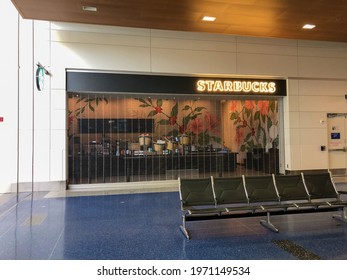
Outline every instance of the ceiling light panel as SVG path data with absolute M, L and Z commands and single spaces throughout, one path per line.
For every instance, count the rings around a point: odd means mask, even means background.
M 83 11 L 96 12 L 97 12 L 97 7 L 89 6 L 84 6 L 82 7 Z
M 316 25 L 310 24 L 306 24 L 301 28 L 306 29 L 312 29 L 316 27 Z
M 208 16 L 204 16 L 203 19 L 203 21 L 208 21 L 212 22 L 216 20 L 216 17 Z

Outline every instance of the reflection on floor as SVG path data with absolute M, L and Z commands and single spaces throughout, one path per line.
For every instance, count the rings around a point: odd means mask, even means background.
M 0 259 L 104 259 L 125 260 L 172 259 L 176 260 L 187 259 L 218 259 L 222 260 L 241 259 L 265 260 L 270 259 L 288 260 L 295 259 L 347 259 L 347 225 L 343 225 L 331 218 L 332 213 L 320 213 L 286 216 L 276 216 L 271 219 L 281 231 L 276 234 L 259 225 L 259 218 L 250 218 L 194 222 L 187 225 L 192 234 L 192 239 L 188 240 L 180 233 L 181 216 L 178 191 L 123 194 L 112 194 L 96 191 L 86 196 L 76 196 L 76 192 L 66 190 L 66 194 L 54 195 L 50 193 L 36 193 L 24 197 L 19 201 L 11 204 L 9 196 L 0 200 Z M 346 190 L 347 184 L 338 184 L 338 188 Z

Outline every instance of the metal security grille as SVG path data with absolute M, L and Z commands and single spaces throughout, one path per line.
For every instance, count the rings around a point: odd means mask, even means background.
M 69 184 L 86 184 L 166 180 L 172 180 L 182 177 L 190 178 L 214 176 L 234 176 L 244 174 L 261 175 L 265 173 L 279 173 L 279 127 L 278 100 L 231 100 L 209 97 L 197 98 L 188 96 L 182 97 L 126 95 L 98 94 L 68 94 L 68 146 Z

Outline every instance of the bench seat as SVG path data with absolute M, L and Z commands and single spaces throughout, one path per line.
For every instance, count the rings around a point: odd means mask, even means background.
M 344 222 L 347 221 L 345 210 L 347 205 L 347 201 L 340 200 L 340 194 L 336 189 L 330 173 L 311 174 L 283 175 L 247 176 L 243 176 L 224 178 L 216 178 L 212 176 L 210 178 L 188 179 L 183 179 L 179 178 L 179 189 L 183 222 L 180 228 L 186 237 L 190 238 L 186 225 L 186 221 L 191 221 L 205 219 L 217 219 L 258 216 L 265 216 L 268 218 L 260 220 L 260 224 L 270 229 L 275 232 L 280 232 L 272 223 L 270 219 L 271 215 L 297 214 L 306 213 L 332 211 L 341 211 L 341 215 L 334 215 L 332 217 Z

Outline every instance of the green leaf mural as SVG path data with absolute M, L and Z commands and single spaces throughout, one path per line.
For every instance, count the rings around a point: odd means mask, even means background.
M 169 101 L 161 99 L 154 100 L 137 98 L 136 100 L 141 104 L 137 105 L 142 108 L 151 107 L 152 110 L 148 113 L 148 117 L 154 117 L 156 121 L 156 125 L 163 125 L 172 127 L 166 132 L 167 136 L 187 135 L 191 137 L 192 144 L 205 145 L 211 144 L 211 142 L 222 143 L 220 135 L 219 137 L 220 124 L 220 120 L 214 116 L 212 116 L 205 106 L 196 106 L 195 101 L 188 101 L 191 103 L 181 105 L 176 101 L 172 107 L 165 102 L 169 102 Z M 178 117 L 180 114 L 179 107 L 182 107 L 180 121 Z M 166 111 L 162 108 L 169 108 Z

